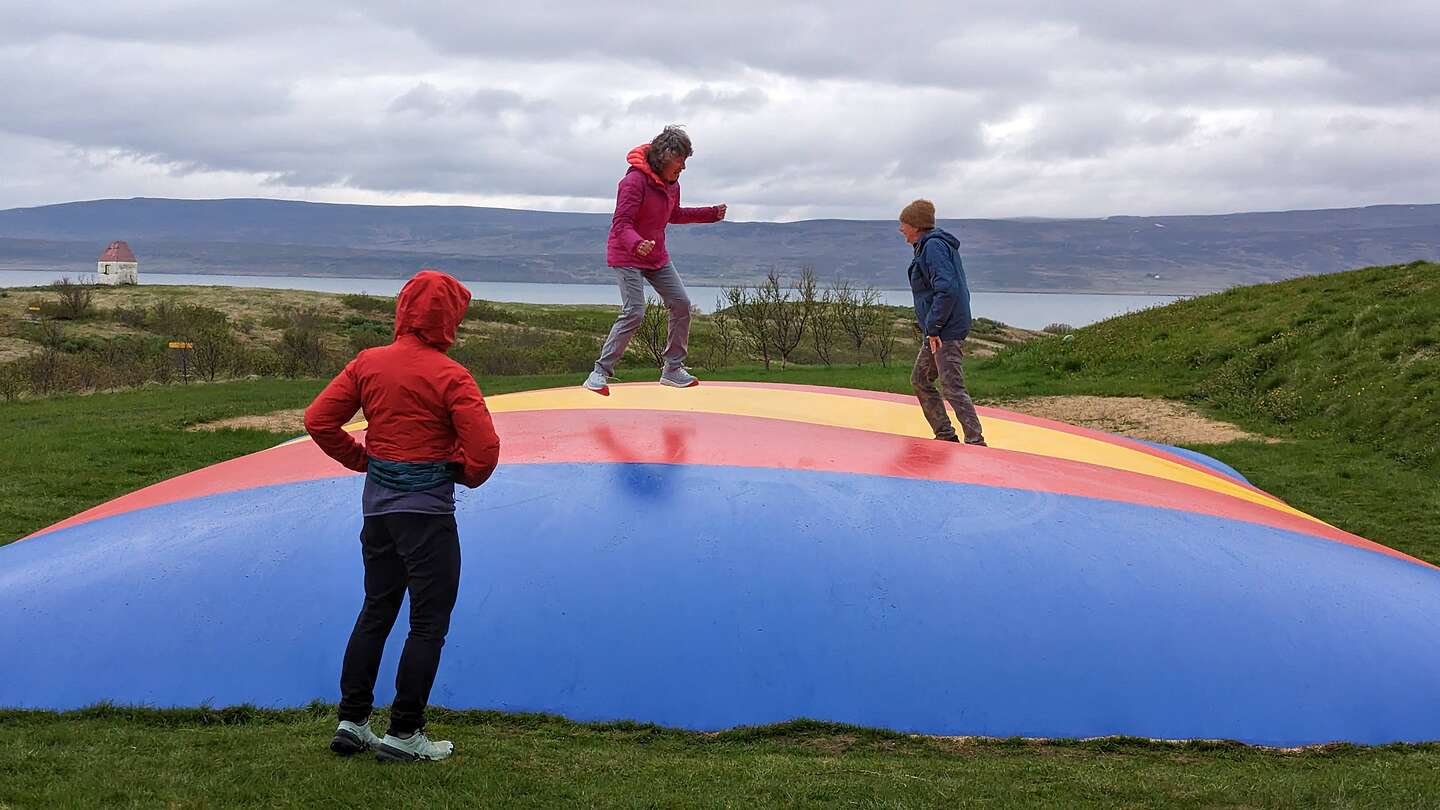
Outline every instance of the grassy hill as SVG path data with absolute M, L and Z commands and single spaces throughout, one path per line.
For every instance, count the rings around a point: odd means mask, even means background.
M 1109 320 L 1078 331 L 1070 340 L 1047 339 L 1008 352 L 988 363 L 986 370 L 1033 379 L 1036 389 L 1063 388 L 1101 393 L 1120 390 L 1196 400 L 1242 423 L 1259 425 L 1292 436 L 1325 436 L 1371 447 L 1404 464 L 1434 470 L 1440 462 L 1440 264 L 1418 262 L 1402 266 L 1380 267 L 1231 290 Z

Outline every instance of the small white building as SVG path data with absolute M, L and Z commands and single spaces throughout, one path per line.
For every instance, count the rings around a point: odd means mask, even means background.
M 133 252 L 126 242 L 117 240 L 111 243 L 101 255 L 97 263 L 96 283 L 105 284 L 138 284 L 138 262 Z

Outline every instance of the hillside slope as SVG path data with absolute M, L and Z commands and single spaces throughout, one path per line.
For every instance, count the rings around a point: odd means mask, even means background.
M 1049 338 L 1016 347 L 987 362 L 981 372 L 1012 376 L 1017 394 L 1040 380 L 1068 382 L 1078 392 L 1136 391 L 1194 400 L 1242 424 L 1260 425 L 1279 435 L 1326 437 L 1372 448 L 1408 467 L 1440 471 L 1440 264 L 1417 262 L 1405 265 L 1377 267 L 1232 290 L 1115 318 L 1081 329 L 1071 339 Z

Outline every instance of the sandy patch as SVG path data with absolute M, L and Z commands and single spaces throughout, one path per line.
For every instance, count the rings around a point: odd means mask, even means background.
M 38 345 L 20 338 L 4 336 L 0 336 L 0 362 L 4 362 L 21 359 L 28 356 L 40 347 Z
M 305 433 L 303 417 L 305 409 L 288 409 L 259 415 L 250 415 L 234 417 L 190 426 L 187 430 L 196 431 L 213 431 L 225 429 L 250 429 L 298 435 Z M 363 412 L 357 412 L 347 423 L 363 419 Z
M 1208 418 L 1184 403 L 1138 397 L 1052 396 L 1032 398 L 997 404 L 1006 409 L 1080 426 L 1170 445 L 1217 444 L 1243 440 L 1274 442 L 1278 440 L 1247 432 L 1231 424 Z

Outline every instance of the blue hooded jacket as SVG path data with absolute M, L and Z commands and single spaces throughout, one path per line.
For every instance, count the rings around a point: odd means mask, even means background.
M 914 245 L 914 258 L 908 270 L 917 322 L 925 336 L 937 336 L 944 340 L 963 340 L 970 330 L 972 319 L 968 286 L 961 259 L 958 254 L 959 240 L 942 229 L 935 228 L 924 234 Z

